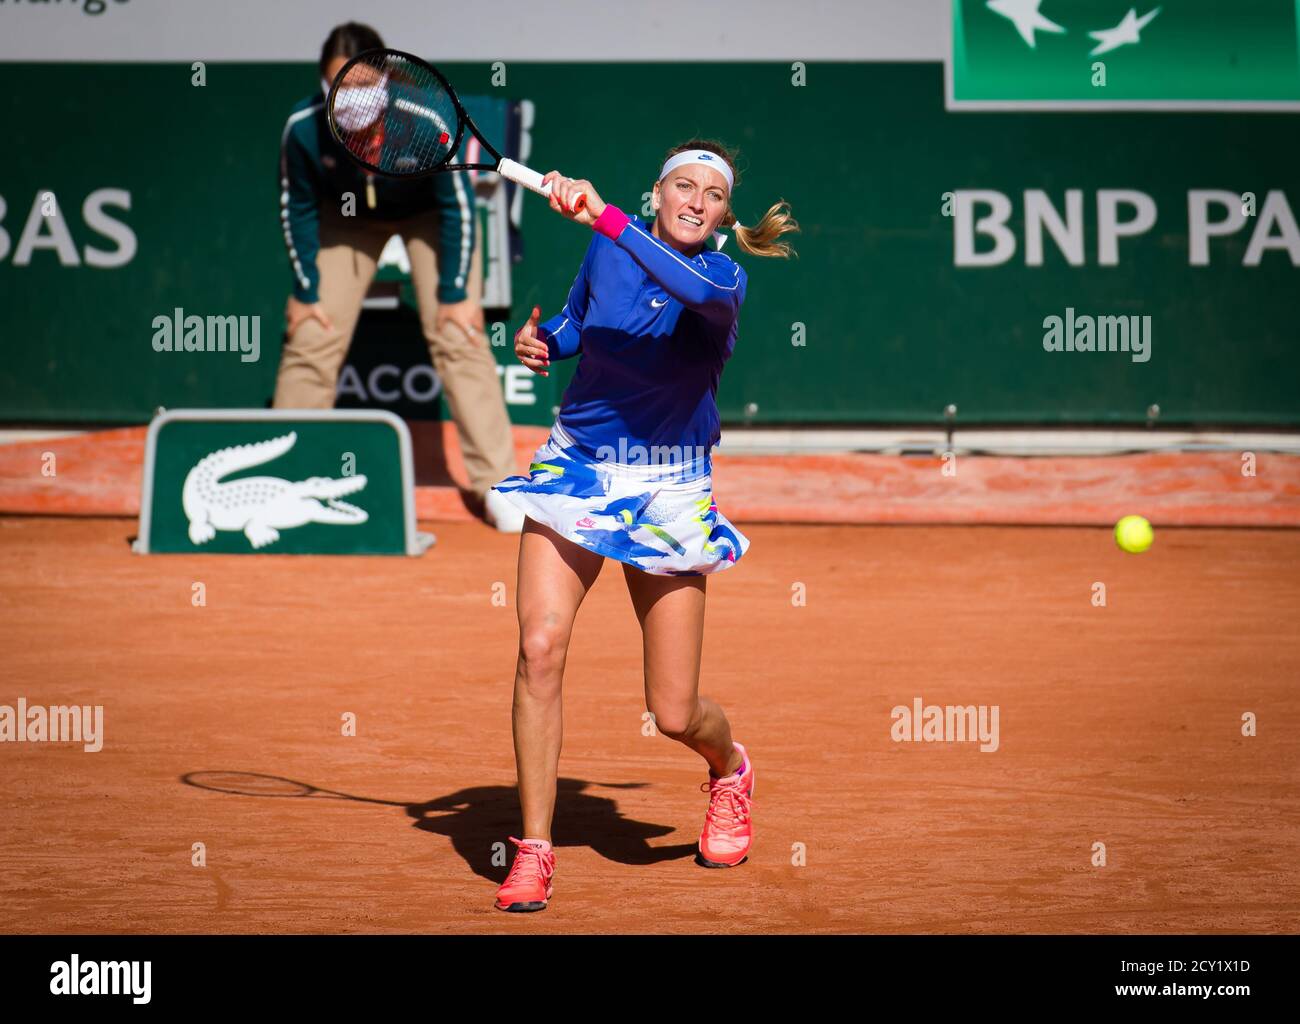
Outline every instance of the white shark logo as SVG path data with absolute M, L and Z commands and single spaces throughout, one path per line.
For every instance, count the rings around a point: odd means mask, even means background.
M 271 461 L 286 453 L 296 444 L 296 431 L 286 435 L 257 443 L 223 448 L 204 457 L 188 473 L 182 489 L 182 503 L 189 522 L 189 538 L 196 546 L 212 540 L 217 530 L 242 531 L 256 550 L 279 539 L 279 530 L 300 526 L 310 522 L 346 525 L 362 524 L 369 519 L 366 510 L 337 499 L 365 488 L 368 479 L 363 475 L 339 478 L 315 477 L 296 482 L 268 476 L 248 477 L 222 483 L 221 477 Z

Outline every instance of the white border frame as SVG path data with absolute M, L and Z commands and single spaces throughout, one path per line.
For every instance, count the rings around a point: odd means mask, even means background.
M 142 495 L 137 537 L 132 546 L 134 554 L 152 554 L 149 547 L 157 437 L 162 427 L 171 422 L 294 421 L 379 422 L 392 427 L 398 438 L 402 493 L 405 552 L 407 556 L 420 556 L 437 540 L 433 535 L 416 531 L 412 445 L 408 428 L 403 420 L 386 410 L 201 409 L 163 410 L 152 419 L 147 430 L 142 481 Z
M 1105 101 L 1055 100 L 971 100 L 959 101 L 954 98 L 953 50 L 955 9 L 960 0 L 949 0 L 943 27 L 946 43 L 943 51 L 945 112 L 1046 112 L 1133 111 L 1270 112 L 1275 113 L 1300 111 L 1300 100 L 1261 101 L 1185 100 L 1127 100 Z M 1297 45 L 1300 46 L 1300 5 L 1297 9 Z

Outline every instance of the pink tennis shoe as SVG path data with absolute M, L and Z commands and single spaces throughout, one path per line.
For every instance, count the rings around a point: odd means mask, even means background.
M 549 842 L 543 845 L 538 841 L 528 841 L 510 837 L 517 848 L 515 858 L 507 878 L 498 890 L 495 907 L 510 912 L 530 912 L 544 910 L 553 893 L 552 879 L 555 869 L 555 854 Z
M 753 841 L 751 810 L 755 779 L 754 767 L 743 744 L 732 743 L 742 757 L 742 765 L 734 774 L 723 778 L 711 778 L 700 786 L 709 793 L 709 804 L 698 846 L 700 863 L 713 869 L 738 866 L 746 860 Z M 508 876 L 498 889 L 495 907 L 508 912 L 531 912 L 545 909 L 552 895 L 556 858 L 550 844 L 537 840 L 525 840 L 509 837 L 516 847 L 516 854 Z
M 709 791 L 709 806 L 706 813 L 706 820 L 699 842 L 700 861 L 704 866 L 712 868 L 732 867 L 741 864 L 747 857 L 753 838 L 751 811 L 755 775 L 753 765 L 741 743 L 732 743 L 743 759 L 741 767 L 732 775 L 720 779 L 711 777 L 700 789 Z

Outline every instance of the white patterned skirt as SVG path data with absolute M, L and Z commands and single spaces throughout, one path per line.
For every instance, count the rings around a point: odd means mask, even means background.
M 656 575 L 703 575 L 729 568 L 747 551 L 750 542 L 719 511 L 713 497 L 709 456 L 690 460 L 620 463 L 599 458 L 576 444 L 556 420 L 547 440 L 535 453 L 527 476 L 508 476 L 493 487 L 528 516 L 582 547 Z

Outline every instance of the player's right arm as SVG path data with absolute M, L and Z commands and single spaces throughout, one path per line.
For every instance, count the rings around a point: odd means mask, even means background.
M 286 327 L 290 336 L 304 319 L 314 318 L 327 328 L 332 325 L 319 300 L 319 271 L 316 260 L 320 249 L 319 226 L 323 179 L 317 162 L 308 151 L 295 127 L 305 121 L 309 127 L 313 120 L 312 107 L 291 116 L 282 136 L 280 160 L 280 197 L 282 229 L 293 276 L 293 286 L 286 308 Z

